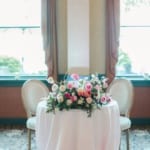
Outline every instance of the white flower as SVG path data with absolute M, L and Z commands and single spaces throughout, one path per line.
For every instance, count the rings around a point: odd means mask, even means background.
M 57 97 L 57 101 L 60 103 L 64 101 L 63 96 L 60 94 L 58 94 Z
M 108 85 L 105 81 L 103 84 L 103 88 L 108 88 Z
M 78 101 L 79 106 L 80 105 L 83 104 L 83 99 L 81 97 Z
M 66 103 L 69 107 L 72 103 L 72 102 L 69 98 Z
M 54 81 L 53 77 L 48 77 L 47 81 L 49 82 L 47 83 L 53 84 L 54 82 Z
M 66 86 L 62 85 L 59 87 L 59 88 L 61 92 L 64 92 L 66 90 Z
M 73 91 L 71 95 L 74 96 L 75 96 L 75 93 Z
M 95 78 L 95 75 L 93 74 L 90 76 L 93 78 Z
M 90 104 L 92 103 L 92 99 L 93 98 L 89 97 L 87 98 L 86 99 L 87 103 Z
M 55 92 L 58 90 L 58 85 L 57 84 L 53 84 L 52 87 L 52 91 Z
M 80 84 L 79 83 L 78 81 L 73 81 L 73 86 L 74 88 L 78 88 Z

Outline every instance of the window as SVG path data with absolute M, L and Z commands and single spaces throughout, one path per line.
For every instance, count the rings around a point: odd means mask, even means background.
M 41 19 L 40 21 L 41 14 L 40 10 L 41 8 L 40 4 L 40 0 L 0 0 L 0 76 L 26 76 L 31 75 L 29 76 L 40 75 L 46 75 L 47 71 L 44 58 L 44 50 L 42 49 L 41 28 L 40 30 Z
M 150 59 L 149 55 L 150 47 L 150 0 L 121 0 L 120 3 L 120 13 L 121 11 L 120 18 L 120 42 L 119 55 L 117 67 L 117 74 L 120 75 L 135 75 L 150 74 Z

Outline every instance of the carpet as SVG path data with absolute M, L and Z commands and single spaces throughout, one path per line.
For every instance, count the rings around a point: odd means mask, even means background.
M 25 129 L 0 129 L 0 150 L 27 150 L 27 130 Z M 150 150 L 150 130 L 148 129 L 131 129 L 130 132 L 130 144 L 131 150 Z M 126 134 L 122 133 L 121 140 L 121 150 L 126 150 L 125 135 Z M 35 132 L 32 132 L 32 150 L 36 150 Z

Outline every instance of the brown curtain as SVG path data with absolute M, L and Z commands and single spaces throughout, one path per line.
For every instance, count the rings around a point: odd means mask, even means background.
M 57 37 L 56 20 L 56 0 L 41 0 L 41 27 L 43 39 L 43 44 L 45 52 L 45 62 L 48 68 L 48 77 L 51 76 L 56 80 L 57 80 L 58 71 L 57 60 Z
M 119 39 L 120 23 L 120 0 L 106 0 L 106 75 L 109 79 L 109 82 L 111 82 L 115 76 L 116 74 L 116 73 L 115 69 L 118 58 Z

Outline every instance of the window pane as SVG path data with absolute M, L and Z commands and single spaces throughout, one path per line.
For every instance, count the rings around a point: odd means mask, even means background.
M 121 3 L 120 8 L 121 6 L 120 11 L 121 9 L 120 18 L 120 22 L 121 26 L 144 26 L 148 25 L 149 27 L 150 23 L 150 0 L 145 0 L 140 2 L 140 0 L 130 0 L 132 1 L 126 0 L 121 0 L 120 3 Z
M 122 0 L 124 1 L 121 1 L 121 16 L 120 21 L 121 19 L 120 34 L 120 45 L 118 62 L 117 67 L 117 75 L 140 75 L 146 73 L 150 74 L 150 70 L 149 63 L 150 65 L 149 52 L 150 46 L 149 42 L 150 36 L 150 2 L 149 0 L 145 1 L 137 1 L 136 3 L 132 3 L 135 1 Z
M 41 14 L 40 9 L 41 8 L 40 4 L 40 0 L 0 0 L 0 26 L 17 26 L 22 25 L 27 26 L 40 25 L 40 18 Z
M 44 50 L 42 48 L 42 42 L 40 24 L 40 0 L 13 0 L 13 2 L 9 0 L 0 0 L 1 4 L 0 6 L 1 8 L 5 7 L 5 9 L 0 10 L 0 23 L 0 76 L 15 75 L 46 75 L 47 71 L 47 68 L 45 64 L 44 54 Z M 9 5 L 11 6 L 10 11 L 7 10 L 7 14 L 5 11 Z M 11 12 L 12 10 L 12 16 L 11 14 L 10 16 Z

